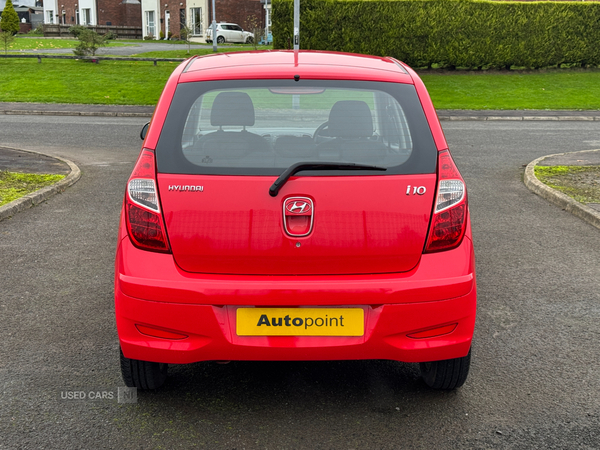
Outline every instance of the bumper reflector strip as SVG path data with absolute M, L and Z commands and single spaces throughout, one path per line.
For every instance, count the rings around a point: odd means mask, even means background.
M 187 338 L 188 336 L 183 334 L 177 333 L 155 328 L 137 324 L 135 325 L 139 332 L 145 335 L 158 338 L 174 340 L 179 340 Z
M 436 337 L 444 335 L 449 334 L 457 327 L 457 323 L 445 326 L 409 334 L 407 336 L 414 339 L 422 339 Z

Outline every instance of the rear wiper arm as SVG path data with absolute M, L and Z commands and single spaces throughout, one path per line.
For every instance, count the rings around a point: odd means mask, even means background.
M 279 191 L 289 179 L 292 176 L 298 172 L 308 170 L 369 170 L 384 171 L 388 170 L 384 167 L 368 165 L 352 163 L 317 162 L 316 162 L 301 162 L 292 165 L 282 173 L 269 189 L 269 195 L 273 197 L 277 196 Z

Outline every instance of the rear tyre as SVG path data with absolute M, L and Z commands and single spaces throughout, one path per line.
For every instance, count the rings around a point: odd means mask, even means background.
M 450 390 L 460 387 L 465 383 L 469 371 L 471 355 L 471 349 L 466 357 L 422 363 L 420 363 L 421 376 L 427 385 L 433 389 Z
M 122 350 L 120 350 L 120 361 L 122 376 L 127 387 L 135 387 L 144 390 L 151 390 L 159 388 L 163 385 L 167 378 L 168 364 L 144 361 L 127 358 L 124 356 Z
M 225 43 L 225 38 L 222 36 L 218 36 L 217 39 L 217 43 L 221 44 Z

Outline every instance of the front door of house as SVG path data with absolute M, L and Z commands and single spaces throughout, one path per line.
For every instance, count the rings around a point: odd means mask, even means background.
M 170 24 L 170 11 L 165 11 L 165 40 L 168 40 L 169 38 Z

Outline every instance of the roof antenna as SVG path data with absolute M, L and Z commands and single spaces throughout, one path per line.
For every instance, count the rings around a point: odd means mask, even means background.
M 215 0 L 212 0 L 212 18 L 213 18 L 211 26 L 212 26 L 213 49 L 213 53 L 217 53 L 217 30 L 216 17 L 215 4 Z
M 294 43 L 294 61 L 296 67 L 298 64 L 299 40 L 300 13 L 300 0 L 294 0 L 294 22 L 293 27 L 294 35 L 293 39 Z

